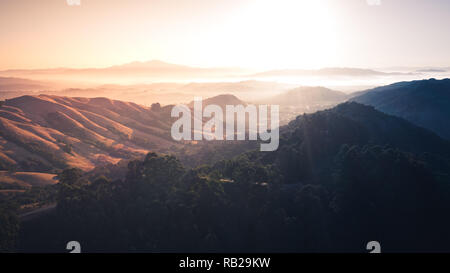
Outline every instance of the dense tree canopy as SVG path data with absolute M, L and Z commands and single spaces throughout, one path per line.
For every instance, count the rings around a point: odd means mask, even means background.
M 129 161 L 124 179 L 111 179 L 98 173 L 87 175 L 76 169 L 68 169 L 61 172 L 57 196 L 58 206 L 54 212 L 23 223 L 18 249 L 22 251 L 65 251 L 66 241 L 77 240 L 82 244 L 84 251 L 101 252 L 108 251 L 185 252 L 309 252 L 340 251 L 363 252 L 367 242 L 374 240 L 382 242 L 384 251 L 450 251 L 450 222 L 447 216 L 450 206 L 448 155 L 448 142 L 395 118 L 381 114 L 373 109 L 355 104 L 348 104 L 329 110 L 299 117 L 281 130 L 280 148 L 276 152 L 266 153 L 257 151 L 247 152 L 233 158 L 194 168 L 187 167 L 173 156 L 150 153 L 142 160 Z M 13 218 L 8 218 L 11 224 L 2 226 L 1 234 L 10 234 L 16 225 Z M 9 247 L 14 245 L 7 240 L 3 243 Z

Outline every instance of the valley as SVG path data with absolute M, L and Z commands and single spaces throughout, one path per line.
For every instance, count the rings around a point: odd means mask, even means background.
M 174 141 L 169 132 L 175 119 L 169 115 L 173 106 L 154 103 L 149 106 L 101 97 L 70 97 L 44 94 L 38 95 L 26 95 L 5 100 L 0 107 L 0 204 L 9 214 L 14 212 L 23 226 L 20 237 L 28 243 L 18 245 L 21 250 L 36 251 L 44 244 L 47 251 L 56 250 L 52 244 L 60 244 L 50 235 L 76 231 L 66 228 L 67 215 L 78 215 L 87 209 L 104 217 L 102 221 L 122 221 L 124 211 L 116 208 L 118 214 L 109 211 L 118 199 L 124 200 L 125 211 L 135 206 L 145 210 L 154 208 L 145 199 L 161 202 L 158 206 L 164 211 L 169 202 L 175 202 L 182 212 L 202 217 L 210 204 L 223 211 L 228 223 L 211 215 L 212 223 L 202 222 L 199 230 L 191 230 L 204 245 L 201 249 L 208 251 L 207 244 L 212 244 L 224 251 L 256 250 L 246 244 L 254 244 L 267 251 L 297 249 L 291 242 L 291 238 L 303 239 L 323 237 L 312 245 L 303 245 L 301 249 L 307 251 L 327 247 L 333 251 L 347 251 L 338 247 L 347 225 L 340 223 L 340 218 L 364 212 L 371 214 L 368 204 L 376 205 L 378 212 L 405 222 L 428 221 L 439 223 L 443 229 L 449 224 L 433 216 L 422 218 L 399 217 L 403 210 L 426 209 L 431 203 L 444 202 L 441 206 L 444 210 L 450 191 L 450 141 L 422 127 L 420 123 L 403 119 L 401 114 L 378 111 L 378 107 L 367 106 L 357 103 L 366 97 L 380 94 L 379 90 L 395 90 L 395 86 L 408 86 L 408 82 L 350 94 L 321 87 L 300 87 L 288 89 L 270 97 L 245 101 L 230 93 L 207 97 L 202 106 L 212 105 L 277 104 L 280 108 L 280 147 L 274 152 L 260 152 L 258 141 Z M 278 234 L 282 230 L 294 228 L 306 228 L 304 237 L 291 233 L 278 237 L 279 244 L 257 244 L 248 233 L 224 232 L 223 228 L 241 224 L 234 222 L 236 214 L 246 218 L 246 225 L 277 223 L 263 232 Z M 123 229 L 135 234 L 123 245 L 118 242 L 111 249 L 149 248 L 136 242 L 137 231 L 126 223 Z M 93 216 L 70 223 L 75 227 L 88 222 L 113 234 L 118 231 L 102 225 Z M 298 219 L 309 217 L 307 212 L 295 211 L 294 206 L 305 206 L 319 214 L 300 225 Z M 348 250 L 376 229 L 370 229 L 359 237 L 346 238 Z M 400 207 L 385 193 L 391 191 L 402 196 L 406 207 Z M 402 235 L 419 237 L 419 247 L 435 237 L 424 237 L 412 230 Z M 264 210 L 270 203 L 287 216 L 265 215 L 273 212 Z M 153 246 L 156 251 L 164 251 L 172 244 L 169 240 Z M 104 240 L 91 241 L 91 250 L 104 247 Z M 325 232 L 323 220 L 333 226 L 337 234 Z M 383 240 L 390 241 L 401 235 L 393 230 Z M 374 226 L 385 231 L 388 223 L 374 215 L 381 222 Z M 202 213 L 182 207 L 188 204 L 195 204 Z M 178 238 L 186 244 L 184 250 L 189 251 L 193 241 Z M 178 199 L 183 192 L 195 199 L 190 201 Z M 212 230 L 216 239 L 211 242 L 205 230 Z M 360 231 L 364 222 L 357 222 L 351 228 Z M 181 219 L 170 219 L 173 228 Z M 355 194 L 365 196 L 365 200 L 354 199 Z M 80 238 L 90 241 L 88 234 L 80 234 Z M 313 233 L 305 224 L 316 225 Z M 139 237 L 144 243 L 153 238 L 151 234 L 149 238 Z M 429 192 L 429 198 L 420 196 L 420 192 Z M 186 100 L 187 106 L 193 109 L 194 103 Z M 138 212 L 131 217 L 147 217 Z M 409 227 L 395 221 L 403 230 Z M 425 85 L 416 92 L 427 92 Z M 404 249 L 395 243 L 392 249 Z M 404 192 L 406 181 L 411 189 Z M 286 222 L 290 217 L 296 220 L 291 223 Z M 96 230 L 90 230 L 89 234 L 98 234 Z M 153 230 L 158 234 L 166 234 L 160 230 Z M 388 212 L 387 206 L 397 208 Z M 435 83 L 446 85 L 445 80 Z M 231 239 L 230 244 L 220 242 Z M 152 215 L 149 221 L 157 221 Z M 356 203 L 361 209 L 355 210 Z M 49 233 L 42 230 L 54 230 Z

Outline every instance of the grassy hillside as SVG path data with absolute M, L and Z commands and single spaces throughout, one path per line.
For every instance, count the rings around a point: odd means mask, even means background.
M 104 98 L 73 98 L 41 95 L 39 96 L 24 96 L 8 100 L 0 108 L 0 168 L 33 171 L 48 171 L 70 167 L 75 167 L 85 170 L 89 170 L 100 164 L 116 163 L 122 159 L 128 159 L 142 156 L 151 150 L 161 151 L 177 143 L 172 142 L 169 134 L 170 122 L 166 115 L 153 111 L 149 108 L 132 103 L 111 100 Z

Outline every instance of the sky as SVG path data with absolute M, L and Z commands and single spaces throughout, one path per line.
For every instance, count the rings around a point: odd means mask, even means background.
M 442 66 L 450 66 L 450 1 L 446 0 L 194 0 L 80 0 L 80 5 L 68 5 L 78 0 L 0 0 L 0 70 L 67 67 L 79 68 L 90 67 L 104 67 L 136 61 L 161 60 L 173 63 L 201 67 L 221 67 L 225 66 L 264 69 L 341 67 Z

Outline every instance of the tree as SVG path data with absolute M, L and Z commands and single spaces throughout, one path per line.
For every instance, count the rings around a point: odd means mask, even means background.
M 18 234 L 19 230 L 19 221 L 17 215 L 9 208 L 4 209 L 0 208 L 0 252 L 7 252 L 12 251 L 16 248 Z
M 65 184 L 72 185 L 77 183 L 81 177 L 83 172 L 80 169 L 76 168 L 72 168 L 70 169 L 66 169 L 61 172 L 58 176 L 60 183 Z
M 153 103 L 151 106 L 151 111 L 159 112 L 161 110 L 161 106 L 160 103 Z

